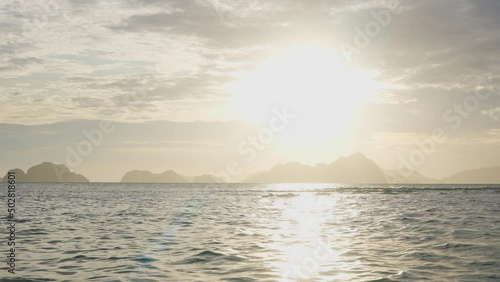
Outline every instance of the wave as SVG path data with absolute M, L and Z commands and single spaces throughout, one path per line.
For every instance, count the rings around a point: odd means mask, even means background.
M 299 194 L 295 193 L 269 193 L 266 195 L 260 197 L 265 198 L 291 198 L 299 196 Z
M 242 256 L 238 255 L 227 255 L 223 253 L 208 250 L 204 250 L 204 251 L 179 261 L 175 264 L 190 264 L 209 263 L 218 261 L 235 262 L 245 261 L 247 259 Z

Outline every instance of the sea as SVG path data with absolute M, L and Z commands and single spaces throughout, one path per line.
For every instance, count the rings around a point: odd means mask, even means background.
M 0 281 L 373 281 L 500 281 L 500 185 L 353 185 L 319 184 L 144 184 L 100 183 L 76 184 L 62 183 L 26 183 L 18 185 L 16 193 L 16 274 L 7 273 L 7 222 L 2 222 Z M 7 186 L 0 197 L 4 207 L 2 218 L 7 219 Z

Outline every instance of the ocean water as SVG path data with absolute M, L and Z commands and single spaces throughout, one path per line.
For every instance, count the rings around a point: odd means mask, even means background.
M 500 190 L 495 186 L 365 186 L 361 187 L 326 184 L 239 185 L 171 184 L 21 184 L 17 189 L 17 275 L 8 274 L 2 261 L 0 281 L 500 281 Z M 6 245 L 2 241 L 2 250 L 6 254 Z M 1 201 L 6 204 L 6 199 L 2 192 Z

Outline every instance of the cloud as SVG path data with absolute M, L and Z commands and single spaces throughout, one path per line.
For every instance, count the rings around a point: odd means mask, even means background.
M 27 67 L 35 65 L 39 65 L 43 63 L 43 59 L 42 59 L 31 57 L 22 58 L 18 57 L 10 57 L 12 58 L 7 58 L 4 60 L 0 60 L 0 72 L 10 72 L 14 70 L 23 70 L 27 69 Z
M 71 118 L 108 118 L 120 120 L 128 110 L 127 118 L 187 120 L 202 119 L 202 112 L 207 119 L 228 118 L 228 114 L 222 114 L 228 95 L 224 85 L 235 78 L 239 72 L 253 68 L 271 50 L 306 40 L 322 42 L 336 48 L 340 42 L 351 42 L 356 28 L 373 19 L 371 13 L 385 8 L 388 2 L 380 0 L 366 1 L 326 0 L 322 1 L 204 0 L 130 0 L 117 2 L 77 1 L 59 1 L 46 13 L 47 7 L 32 3 L 24 6 L 3 4 L 7 12 L 0 15 L 2 37 L 0 69 L 3 74 L 0 89 L 3 93 L 17 93 L 29 99 L 19 100 L 5 98 L 7 112 L 0 115 L 0 121 L 12 122 L 11 116 L 25 117 L 14 120 L 21 123 L 49 122 Z M 499 24 L 496 16 L 500 10 L 497 0 L 467 1 L 463 0 L 419 1 L 401 0 L 402 12 L 394 16 L 393 21 L 354 62 L 360 66 L 378 71 L 380 80 L 394 83 L 394 87 L 382 94 L 387 105 L 367 105 L 393 125 L 396 116 L 402 123 L 394 128 L 403 128 L 416 121 L 416 116 L 422 115 L 420 122 L 425 129 L 431 126 L 433 118 L 471 92 L 486 75 L 499 73 L 500 57 L 497 51 L 500 45 Z M 145 86 L 143 81 L 154 73 L 156 79 Z M 43 118 L 38 118 L 19 108 L 29 108 Z M 148 98 L 135 100 L 128 98 L 139 93 Z M 487 86 L 498 87 L 498 76 Z M 486 111 L 488 106 L 481 106 L 480 111 Z M 484 128 L 490 127 L 490 120 Z
M 449 84 L 464 80 L 471 76 L 483 76 L 489 73 L 498 72 L 499 66 L 498 62 L 500 58 L 495 47 L 500 46 L 500 37 L 496 32 L 500 25 L 491 12 L 484 13 L 485 6 L 500 12 L 497 2 L 485 1 L 401 1 L 405 8 L 402 13 L 396 16 L 391 24 L 367 51 L 363 54 L 367 64 L 381 68 L 387 78 L 398 78 L 403 84 L 417 84 L 432 83 Z
M 491 109 L 485 110 L 484 109 L 481 113 L 484 115 L 488 116 L 495 121 L 500 121 L 500 107 L 496 107 Z

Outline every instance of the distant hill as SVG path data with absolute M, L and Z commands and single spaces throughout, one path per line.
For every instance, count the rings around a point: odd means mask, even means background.
M 453 175 L 442 180 L 443 183 L 454 184 L 500 184 L 500 167 L 489 167 L 487 168 L 483 168 L 464 171 Z
M 187 177 L 179 174 L 171 170 L 158 174 L 153 173 L 149 171 L 143 171 L 135 170 L 126 173 L 121 180 L 122 183 L 220 183 L 223 181 L 214 176 L 209 175 L 205 175 L 192 177 Z
M 34 166 L 28 169 L 26 173 L 22 170 L 17 168 L 9 171 L 16 171 L 16 181 L 21 182 L 89 182 L 89 180 L 84 176 L 70 171 L 69 168 L 64 165 L 60 164 L 54 164 L 49 162 L 45 162 Z M 2 181 L 6 183 L 8 173 L 6 173 Z
M 408 177 L 404 177 L 394 170 L 382 170 L 377 164 L 360 153 L 346 157 L 342 157 L 332 163 L 310 166 L 294 162 L 276 165 L 270 170 L 248 176 L 243 182 L 248 183 L 335 183 L 358 184 L 379 184 L 390 183 L 413 184 L 500 184 L 500 167 L 491 167 L 464 171 L 440 180 L 426 177 L 416 170 Z M 21 182 L 90 182 L 85 176 L 72 172 L 64 165 L 45 162 L 29 168 L 26 172 L 18 168 L 9 171 L 16 171 L 16 181 Z M 126 173 L 120 181 L 124 183 L 223 183 L 223 179 L 210 175 L 205 175 L 190 177 L 179 174 L 172 170 L 157 174 L 147 171 L 134 170 Z M 4 177 L 0 178 L 0 182 L 7 182 L 7 172 Z
M 409 184 L 434 184 L 441 183 L 441 180 L 426 177 L 419 172 L 415 170 L 413 171 L 409 177 L 405 177 L 400 174 L 397 170 L 385 170 L 384 173 L 386 177 L 388 183 Z
M 313 183 L 331 183 L 366 184 L 370 183 L 377 184 L 387 183 L 386 179 L 382 170 L 377 164 L 360 153 L 357 153 L 348 157 L 342 157 L 335 161 L 329 164 L 319 164 L 314 167 L 296 163 L 281 164 L 274 166 L 271 170 L 251 175 L 243 182 L 252 183 L 289 183 L 293 182 L 304 183 L 308 182 Z
M 272 169 L 266 172 L 261 172 L 253 174 L 247 177 L 243 182 L 250 183 L 277 183 L 281 182 L 290 183 L 300 183 L 311 182 L 311 180 L 314 176 L 314 168 L 309 166 L 294 162 L 292 162 L 285 164 L 279 164 L 275 165 Z

